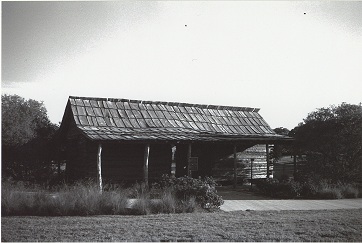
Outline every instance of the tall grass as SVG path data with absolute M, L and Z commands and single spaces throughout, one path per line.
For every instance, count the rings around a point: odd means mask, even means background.
M 1 204 L 3 216 L 17 215 L 46 216 L 68 216 L 105 215 L 112 215 L 133 214 L 142 215 L 154 213 L 174 213 L 193 212 L 198 206 L 194 197 L 184 200 L 180 200 L 176 198 L 175 193 L 172 188 L 158 189 L 150 189 L 144 184 L 136 184 L 132 187 L 126 189 L 114 186 L 107 188 L 101 193 L 97 184 L 90 181 L 77 183 L 73 185 L 62 185 L 55 191 L 51 192 L 41 188 L 28 187 L 21 183 L 14 183 L 3 181 L 2 186 Z M 132 202 L 129 198 L 133 198 Z
M 20 186 L 14 183 L 2 182 L 2 199 L 1 206 L 3 215 L 67 215 L 87 215 L 110 214 L 124 214 L 128 205 L 128 201 L 125 191 L 119 188 L 116 188 L 109 191 L 100 192 L 96 184 L 91 182 L 84 183 L 78 183 L 72 186 L 63 185 L 56 193 L 50 193 L 49 191 L 39 190 L 35 192 L 25 187 Z
M 137 214 L 144 215 L 154 213 L 152 214 L 165 213 L 167 214 L 172 213 L 190 213 L 195 211 L 198 206 L 194 196 L 184 200 L 180 200 L 176 197 L 175 193 L 174 188 L 168 187 L 161 189 L 157 187 L 150 190 L 143 184 L 135 184 L 130 190 L 130 194 L 128 195 L 134 196 L 135 200 L 132 206 L 132 214 Z
M 293 198 L 297 197 L 302 198 L 330 199 L 356 198 L 361 196 L 360 191 L 358 184 L 342 183 L 343 182 L 333 183 L 328 180 L 317 180 L 309 179 L 303 182 L 291 180 L 281 182 L 276 179 L 263 179 L 261 180 L 255 181 L 259 191 L 264 194 L 272 197 L 287 198 Z
M 357 186 L 350 184 L 343 183 L 331 184 L 325 181 L 321 181 L 319 185 L 317 193 L 316 193 L 318 198 L 332 199 L 353 198 L 357 198 L 359 194 L 359 191 Z

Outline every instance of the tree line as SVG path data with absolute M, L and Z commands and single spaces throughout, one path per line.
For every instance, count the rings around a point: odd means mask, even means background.
M 52 145 L 52 140 L 58 128 L 58 125 L 51 123 L 47 115 L 47 111 L 43 103 L 32 99 L 27 100 L 17 95 L 5 95 L 1 95 L 2 119 L 1 135 L 2 137 L 2 178 L 11 178 L 15 180 L 35 182 L 44 182 L 49 180 L 53 177 L 55 170 L 53 165 L 54 159 L 52 155 L 55 149 Z
M 300 124 L 290 131 L 282 127 L 274 129 L 276 133 L 293 137 L 295 140 L 292 145 L 276 145 L 273 154 L 274 158 L 278 159 L 281 155 L 296 155 L 300 157 L 304 156 L 304 162 L 297 176 L 315 178 L 327 179 L 336 182 L 362 182 L 362 104 L 352 104 L 342 103 L 339 105 L 332 105 L 326 108 L 320 108 L 315 111 L 309 113 L 305 119 Z
M 336 181 L 352 182 L 361 180 L 362 172 L 362 105 L 342 103 L 325 108 L 320 108 L 309 113 L 307 117 L 291 131 L 282 127 L 274 129 L 276 133 L 293 137 L 296 141 L 291 145 L 275 145 L 272 155 L 276 159 L 285 154 L 291 155 L 306 156 L 305 165 L 298 176 L 315 176 Z M 55 166 L 54 156 L 56 148 L 54 137 L 59 126 L 50 122 L 44 103 L 31 99 L 27 100 L 17 95 L 1 95 L 2 117 L 2 177 L 35 182 L 46 182 L 60 172 Z

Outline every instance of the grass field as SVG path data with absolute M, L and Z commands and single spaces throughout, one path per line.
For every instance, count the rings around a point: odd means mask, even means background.
M 8 217 L 2 217 L 1 236 L 1 241 L 124 241 L 246 241 L 362 241 L 362 209 L 354 210 L 293 211 L 247 211 L 179 214 L 162 214 L 142 216 L 100 216 L 78 217 L 22 217 L 18 216 Z

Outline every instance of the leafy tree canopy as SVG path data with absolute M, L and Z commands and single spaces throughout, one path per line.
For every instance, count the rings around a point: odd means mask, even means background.
M 43 175 L 49 174 L 51 166 L 50 161 L 51 145 L 50 141 L 58 127 L 50 122 L 48 118 L 46 109 L 42 102 L 31 99 L 27 100 L 17 95 L 1 95 L 2 117 L 2 162 L 3 176 L 10 176 L 16 179 L 22 180 L 26 180 L 30 178 L 40 178 L 39 170 L 44 171 Z
M 331 106 L 327 108 L 321 108 L 307 115 L 304 121 L 290 132 L 291 136 L 295 137 L 296 141 L 295 145 L 301 155 L 303 153 L 309 155 L 308 164 L 309 169 L 331 179 L 338 180 L 352 180 L 359 177 L 361 172 L 362 150 L 362 104 L 355 105 L 343 103 L 337 106 Z
M 32 139 L 39 135 L 42 136 L 47 136 L 47 131 L 50 128 L 55 128 L 53 124 L 52 125 L 47 116 L 47 111 L 43 103 L 31 99 L 27 100 L 17 95 L 1 95 L 2 115 L 2 144 L 6 146 L 20 146 L 28 142 Z
M 279 144 L 275 144 L 270 154 L 270 158 L 273 159 L 277 160 L 284 155 L 290 155 L 290 147 L 289 145 Z M 275 133 L 276 133 L 280 135 L 288 136 L 290 131 L 289 130 L 289 129 L 282 127 L 280 127 L 273 129 Z
M 283 135 L 288 136 L 288 135 L 290 131 L 286 128 L 282 127 L 278 127 L 278 128 L 273 129 L 275 133 L 280 134 L 278 135 Z

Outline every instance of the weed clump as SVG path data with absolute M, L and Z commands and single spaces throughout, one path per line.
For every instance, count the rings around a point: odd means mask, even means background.
M 17 184 L 18 183 L 4 182 L 2 184 L 2 199 L 1 206 L 3 215 L 21 215 L 54 216 L 90 215 L 109 214 L 124 214 L 128 203 L 128 200 L 124 191 L 120 188 L 113 189 L 109 191 L 104 191 L 100 193 L 99 189 L 95 183 L 89 182 L 79 182 L 71 186 L 64 185 L 55 192 L 50 192 L 46 190 L 41 190 L 35 191 Z

